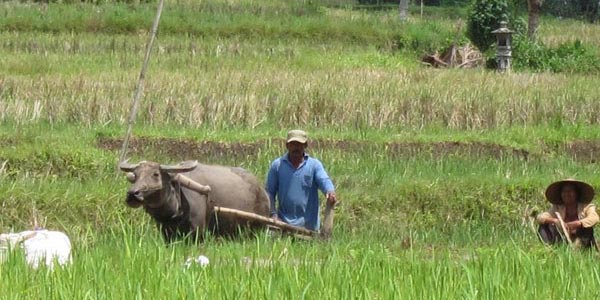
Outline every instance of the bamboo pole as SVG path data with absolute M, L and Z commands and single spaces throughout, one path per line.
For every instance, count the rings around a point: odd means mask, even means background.
M 131 106 L 130 111 L 127 130 L 124 139 L 121 151 L 119 162 L 120 163 L 124 161 L 126 156 L 130 137 L 131 137 L 132 128 L 135 121 L 140 97 L 143 91 L 145 76 L 150 57 L 152 46 L 154 42 L 158 28 L 159 23 L 164 3 L 164 0 L 160 0 L 158 4 L 156 15 L 154 20 L 149 38 L 146 49 L 146 52 L 143 64 L 140 73 Z
M 308 236 L 313 236 L 317 234 L 317 232 L 301 227 L 291 225 L 284 222 L 263 216 L 257 214 L 229 208 L 214 206 L 214 213 L 239 217 L 244 219 L 251 220 L 259 222 L 263 224 L 270 225 L 280 228 L 282 230 Z

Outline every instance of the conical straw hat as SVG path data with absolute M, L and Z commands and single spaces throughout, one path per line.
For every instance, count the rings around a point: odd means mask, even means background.
M 559 181 L 553 183 L 548 186 L 545 192 L 546 199 L 550 202 L 554 204 L 563 204 L 561 194 L 563 186 L 569 184 L 574 185 L 578 193 L 578 202 L 586 204 L 591 202 L 594 197 L 594 188 L 590 185 L 584 182 L 573 179 L 566 179 Z

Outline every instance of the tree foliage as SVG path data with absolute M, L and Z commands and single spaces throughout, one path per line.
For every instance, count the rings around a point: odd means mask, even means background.
M 554 16 L 570 18 L 583 18 L 591 22 L 597 22 L 600 18 L 600 1 L 596 0 L 544 0 L 544 12 Z
M 491 32 L 499 27 L 501 21 L 509 21 L 509 7 L 506 0 L 475 0 L 468 15 L 467 34 L 468 37 L 474 45 L 478 47 L 481 51 L 485 51 L 490 48 L 490 46 L 494 44 L 496 38 Z

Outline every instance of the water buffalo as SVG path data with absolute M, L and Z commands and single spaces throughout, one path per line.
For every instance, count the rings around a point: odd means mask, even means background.
M 127 193 L 126 202 L 129 207 L 136 208 L 142 206 L 147 213 L 155 220 L 165 240 L 169 242 L 178 237 L 189 236 L 201 238 L 206 231 L 210 231 L 218 235 L 230 235 L 236 233 L 240 225 L 253 225 L 231 216 L 215 217 L 213 211 L 214 206 L 226 207 L 268 216 L 270 202 L 267 194 L 262 186 L 254 176 L 242 168 L 200 164 L 195 161 L 188 161 L 169 166 L 147 161 L 143 161 L 137 164 L 132 164 L 124 162 L 119 165 L 121 170 L 127 172 L 127 178 L 132 184 Z M 182 174 L 196 182 L 210 187 L 210 192 L 203 194 L 185 187 L 173 179 L 178 174 Z

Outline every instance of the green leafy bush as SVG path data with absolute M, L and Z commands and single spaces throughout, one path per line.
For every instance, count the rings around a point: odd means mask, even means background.
M 527 69 L 535 71 L 567 72 L 570 73 L 600 73 L 600 55 L 592 48 L 583 44 L 581 41 L 577 40 L 573 42 L 564 43 L 555 48 L 547 46 L 540 42 L 533 42 L 521 35 L 517 35 L 514 41 L 513 60 L 513 65 L 515 69 Z
M 509 21 L 509 6 L 505 0 L 475 0 L 468 17 L 467 28 L 467 35 L 473 44 L 478 47 L 482 51 L 487 51 L 495 41 L 495 37 L 491 32 L 498 28 L 501 21 Z

